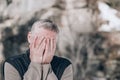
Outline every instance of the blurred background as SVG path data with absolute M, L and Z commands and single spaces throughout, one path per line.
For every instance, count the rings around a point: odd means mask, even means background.
M 68 58 L 72 62 L 74 71 L 74 80 L 120 80 L 120 0 L 0 0 L 0 69 L 1 73 L 3 69 L 2 64 L 5 59 L 12 56 L 21 54 L 27 50 L 28 49 L 28 45 L 26 36 L 32 25 L 36 20 L 43 19 L 49 19 L 55 22 L 59 27 L 60 31 L 57 46 L 56 55 L 57 55 Z M 0 80 L 2 80 L 2 75 L 0 75 Z

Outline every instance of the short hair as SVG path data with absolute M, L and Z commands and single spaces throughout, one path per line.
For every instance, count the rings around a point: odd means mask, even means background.
M 42 27 L 51 31 L 53 31 L 57 33 L 59 33 L 59 30 L 57 25 L 50 20 L 46 19 L 42 19 L 38 21 L 37 21 L 32 25 L 31 32 L 34 31 L 35 27 Z

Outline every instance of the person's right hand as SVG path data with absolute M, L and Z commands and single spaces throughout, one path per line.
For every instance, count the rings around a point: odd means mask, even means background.
M 42 60 L 45 49 L 45 41 L 46 41 L 45 37 L 39 37 L 41 36 L 37 37 L 39 36 L 35 36 L 33 39 L 32 43 L 30 43 L 30 56 L 31 62 L 40 63 L 42 63 Z

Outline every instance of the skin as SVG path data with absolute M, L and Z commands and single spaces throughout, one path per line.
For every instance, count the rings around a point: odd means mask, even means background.
M 29 32 L 28 35 L 28 41 L 30 45 L 29 44 L 30 52 L 30 56 L 31 62 L 33 62 L 43 64 L 49 64 L 51 61 L 54 55 L 56 47 L 56 39 L 57 33 L 53 31 L 47 30 L 49 29 L 39 28 L 40 27 L 36 28 L 35 29 L 33 32 Z

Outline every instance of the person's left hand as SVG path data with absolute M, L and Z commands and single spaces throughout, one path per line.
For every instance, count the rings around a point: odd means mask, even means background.
M 42 62 L 43 64 L 47 64 L 51 62 L 53 58 L 55 52 L 56 46 L 56 40 L 55 39 L 47 38 L 46 41 L 45 50 L 43 56 L 42 60 L 43 58 Z

